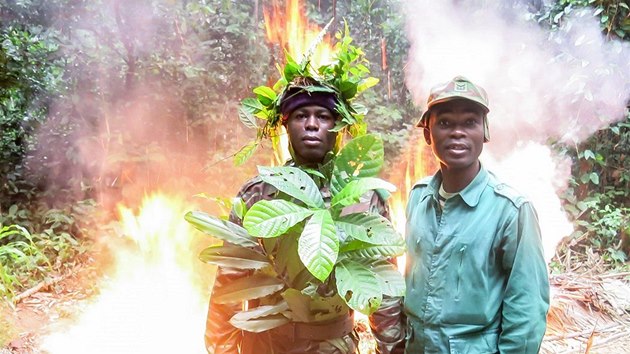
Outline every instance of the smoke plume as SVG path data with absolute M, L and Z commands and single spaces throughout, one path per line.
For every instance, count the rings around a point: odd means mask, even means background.
M 441 1 L 417 0 L 406 3 L 407 32 L 411 45 L 406 73 L 406 81 L 416 103 L 424 109 L 430 88 L 461 74 L 487 89 L 490 101 L 489 121 L 491 141 L 485 147 L 482 162 L 531 198 L 539 212 L 547 257 L 551 258 L 559 239 L 570 234 L 571 228 L 561 208 L 556 192 L 566 187 L 570 172 L 570 162 L 557 156 L 545 145 L 549 142 L 560 142 L 572 145 L 577 144 L 598 130 L 623 117 L 626 103 L 630 95 L 630 46 L 626 43 L 607 39 L 602 35 L 597 18 L 592 16 L 592 10 L 577 11 L 562 20 L 558 31 L 551 32 L 533 20 L 531 15 L 523 5 L 496 0 L 488 1 Z

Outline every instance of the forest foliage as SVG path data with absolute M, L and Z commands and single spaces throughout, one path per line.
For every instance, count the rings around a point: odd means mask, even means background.
M 239 99 L 247 97 L 254 87 L 278 79 L 274 63 L 285 54 L 264 40 L 263 1 L 205 0 L 94 1 L 82 0 L 0 0 L 0 259 L 1 295 L 10 296 L 62 268 L 65 263 L 85 251 L 86 230 L 95 209 L 108 209 L 104 194 L 122 198 L 127 192 L 124 184 L 141 179 L 150 186 L 158 164 L 179 173 L 183 165 L 200 167 L 170 184 L 175 188 L 214 179 L 222 183 L 229 182 L 210 174 L 252 136 L 236 124 Z M 630 141 L 630 117 L 603 129 L 579 146 L 556 146 L 557 150 L 573 158 L 571 188 L 563 195 L 566 210 L 576 222 L 578 232 L 562 247 L 600 253 L 611 266 L 621 266 L 627 261 L 630 175 L 627 159 Z M 407 142 L 411 124 L 419 115 L 405 86 L 404 69 L 408 45 L 399 0 L 312 1 L 307 1 L 308 18 L 323 26 L 335 15 L 333 34 L 346 19 L 356 45 L 362 47 L 372 65 L 370 73 L 382 82 L 361 99 L 378 119 L 370 122 L 370 131 L 381 133 L 385 148 L 386 166 L 393 161 Z M 533 20 L 553 31 L 568 13 L 587 6 L 599 20 L 604 34 L 612 39 L 628 40 L 630 33 L 630 12 L 625 2 L 612 0 L 561 0 L 545 5 L 532 0 Z M 235 173 L 230 179 L 244 181 L 251 170 Z M 145 127 L 140 134 L 129 127 Z M 227 184 L 218 190 L 230 190 Z

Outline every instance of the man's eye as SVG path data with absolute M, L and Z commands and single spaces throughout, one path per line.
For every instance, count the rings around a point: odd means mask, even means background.
M 448 126 L 449 124 L 449 122 L 445 120 L 440 120 L 439 122 L 438 120 L 438 125 L 444 127 Z

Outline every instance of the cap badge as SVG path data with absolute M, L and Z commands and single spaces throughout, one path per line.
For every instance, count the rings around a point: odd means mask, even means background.
M 455 83 L 455 85 L 454 90 L 457 92 L 467 92 L 468 90 L 467 83 L 465 82 L 458 82 L 460 83 Z

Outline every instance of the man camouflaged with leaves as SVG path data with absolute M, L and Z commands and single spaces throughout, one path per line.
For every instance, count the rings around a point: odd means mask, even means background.
M 459 76 L 447 82 L 436 86 L 430 92 L 427 109 L 418 125 L 423 128 L 425 139 L 440 164 L 440 169 L 434 176 L 426 178 L 415 184 L 410 194 L 407 207 L 407 259 L 405 309 L 409 324 L 406 354 L 434 353 L 496 353 L 531 354 L 538 353 L 545 332 L 547 311 L 549 304 L 549 285 L 537 215 L 531 202 L 509 186 L 501 182 L 481 164 L 478 158 L 489 135 L 487 114 L 489 110 L 486 90 Z
M 355 77 L 348 68 L 362 58 L 362 53 L 346 40 L 338 50 L 342 52 L 335 67 L 319 67 L 317 78 L 309 70 L 307 61 L 299 65 L 289 58 L 283 77 L 276 86 L 282 87 L 278 95 L 267 86 L 254 89 L 257 99 L 244 99 L 241 118 L 251 115 L 267 120 L 257 136 L 276 138 L 281 126 L 286 129 L 292 159 L 285 167 L 259 168 L 260 175 L 246 183 L 239 192 L 228 223 L 196 211 L 186 217 L 197 228 L 226 241 L 223 246 L 210 247 L 200 255 L 202 260 L 219 265 L 209 307 L 205 339 L 208 353 L 279 354 L 345 354 L 356 353 L 359 340 L 354 324 L 354 310 L 369 314 L 371 328 L 376 340 L 378 353 L 396 353 L 395 347 L 404 340 L 401 316 L 401 297 L 404 292 L 404 281 L 390 261 L 404 252 L 404 242 L 388 221 L 388 209 L 384 200 L 391 185 L 375 177 L 383 163 L 382 141 L 378 137 L 361 134 L 363 117 L 349 102 L 358 92 L 376 83 L 363 78 L 368 70 Z M 357 135 L 342 148 L 342 136 L 347 129 Z M 351 88 L 344 92 L 339 87 Z

